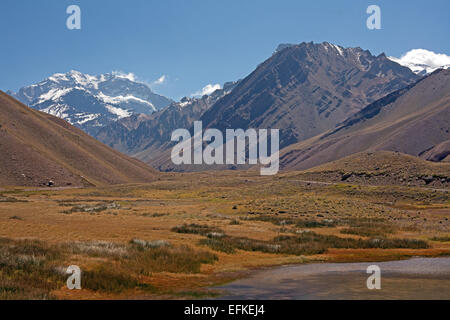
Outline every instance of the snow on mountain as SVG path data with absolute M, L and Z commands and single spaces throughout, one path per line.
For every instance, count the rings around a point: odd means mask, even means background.
M 234 88 L 239 84 L 240 80 L 237 81 L 224 83 L 223 87 L 209 94 L 205 94 L 200 97 L 184 97 L 178 102 L 174 102 L 165 108 L 150 115 L 132 115 L 112 123 L 100 129 L 95 137 L 100 141 L 122 152 L 134 155 L 143 152 L 139 157 L 141 159 L 148 159 L 157 155 L 168 147 L 172 145 L 171 136 L 173 130 L 180 128 L 190 128 L 195 120 L 198 120 L 204 112 L 220 99 L 231 93 Z
M 113 114 L 117 115 L 119 119 L 127 117 L 128 117 L 133 114 L 127 110 L 125 110 L 120 108 L 114 107 L 110 105 L 106 105 L 106 108 Z
M 409 68 L 415 73 L 421 75 L 429 74 L 436 70 L 440 68 L 444 68 L 445 69 L 450 68 L 450 56 L 443 54 L 438 54 L 434 52 L 428 50 L 422 49 L 413 49 L 402 56 L 401 58 L 389 57 L 391 60 Z
M 37 102 L 38 104 L 43 103 L 46 101 L 51 100 L 56 102 L 57 101 L 63 96 L 69 92 L 72 91 L 72 88 L 69 88 L 63 89 L 54 88 L 43 94 L 38 97 L 38 101 Z
M 153 92 L 147 84 L 137 81 L 133 74 L 125 74 L 116 72 L 95 76 L 72 70 L 67 73 L 57 73 L 38 83 L 22 88 L 17 93 L 7 92 L 17 99 L 33 108 L 62 118 L 86 131 L 91 134 L 95 134 L 100 128 L 116 120 L 135 114 L 150 114 L 167 106 L 174 101 Z

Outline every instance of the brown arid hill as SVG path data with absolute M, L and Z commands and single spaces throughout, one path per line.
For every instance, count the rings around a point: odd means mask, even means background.
M 450 163 L 438 163 L 427 161 L 417 157 L 396 152 L 384 151 L 378 151 L 374 152 L 365 152 L 359 153 L 300 172 L 285 173 L 285 177 L 289 179 L 297 179 L 303 181 L 320 181 L 328 183 L 339 182 L 348 183 L 378 185 L 427 186 L 437 188 L 447 188 L 450 184 Z
M 369 105 L 333 129 L 305 141 L 290 146 L 282 150 L 280 156 L 280 164 L 283 169 L 290 170 L 303 170 L 361 152 L 373 152 L 379 150 L 396 151 L 407 154 L 418 156 L 440 144 L 450 139 L 450 70 L 439 70 L 407 87 L 394 92 Z
M 437 145 L 432 147 L 431 149 L 426 151 L 421 154 L 420 153 L 420 157 L 426 160 L 438 162 L 440 161 L 443 162 L 450 162 L 450 140 L 447 140 Z
M 139 161 L 124 155 L 99 142 L 79 129 L 59 118 L 31 109 L 1 91 L 0 93 L 0 186 L 42 186 L 51 184 L 56 187 L 117 184 L 153 181 L 157 175 L 156 171 Z

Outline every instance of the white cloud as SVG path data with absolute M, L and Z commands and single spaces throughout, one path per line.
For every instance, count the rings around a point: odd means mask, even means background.
M 161 77 L 156 80 L 151 84 L 155 85 L 160 85 L 166 82 L 167 78 L 166 75 L 162 75 Z
M 209 84 L 200 90 L 192 94 L 192 96 L 198 96 L 209 95 L 215 91 L 222 88 L 220 84 Z
M 126 73 L 119 71 L 113 71 L 112 74 L 117 77 L 122 78 L 124 78 L 134 82 L 138 81 L 137 80 L 137 78 L 135 74 L 131 73 Z
M 145 84 L 150 87 L 154 86 L 161 85 L 167 82 L 168 78 L 166 75 L 163 75 L 156 80 L 151 82 L 142 79 L 137 76 L 133 73 L 127 73 L 120 71 L 113 71 L 112 74 L 117 77 L 127 79 L 131 81 Z
M 443 54 L 439 54 L 428 50 L 422 49 L 414 49 L 401 56 L 401 58 L 390 57 L 388 58 L 400 64 L 409 68 L 413 71 L 417 73 L 429 73 L 439 68 L 450 68 L 450 56 Z

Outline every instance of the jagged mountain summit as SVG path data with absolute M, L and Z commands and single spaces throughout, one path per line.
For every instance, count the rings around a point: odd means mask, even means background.
M 438 54 L 434 52 L 428 50 L 422 49 L 414 49 L 404 54 L 401 58 L 389 57 L 389 59 L 409 68 L 415 73 L 420 75 L 424 75 L 429 74 L 440 68 L 445 69 L 450 68 L 450 57 L 445 54 Z
M 244 79 L 227 95 L 220 99 L 201 116 L 205 128 L 217 128 L 221 130 L 228 128 L 280 128 L 280 147 L 307 139 L 331 128 L 374 101 L 417 80 L 419 77 L 409 69 L 388 59 L 384 53 L 374 57 L 369 51 L 359 48 L 346 48 L 326 42 L 320 43 L 310 43 L 295 45 L 281 45 L 271 57 L 257 67 L 255 71 Z
M 137 81 L 133 74 L 112 73 L 95 76 L 81 73 L 77 71 L 71 71 L 65 74 L 59 73 L 55 74 L 40 82 L 20 89 L 17 93 L 7 92 L 23 103 L 33 108 L 61 118 L 91 134 L 95 134 L 100 128 L 116 120 L 136 114 L 150 114 L 161 109 L 170 104 L 172 100 L 154 93 L 147 84 Z

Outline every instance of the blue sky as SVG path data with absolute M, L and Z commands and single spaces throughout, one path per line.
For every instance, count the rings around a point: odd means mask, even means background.
M 439 53 L 450 54 L 450 18 L 450 0 L 390 0 L 386 1 L 342 0 L 338 1 L 266 0 L 102 0 L 1 0 L 0 23 L 0 90 L 14 90 L 39 81 L 56 72 L 66 72 L 72 69 L 91 74 L 107 73 L 112 71 L 133 72 L 140 80 L 152 83 L 165 74 L 165 82 L 151 85 L 155 92 L 177 99 L 196 92 L 208 84 L 220 83 L 245 77 L 260 63 L 269 57 L 279 43 L 321 42 L 326 41 L 346 46 L 359 46 L 376 54 L 383 52 L 391 56 L 399 56 L 412 49 L 423 48 Z M 366 25 L 366 8 L 372 4 L 380 5 L 382 15 L 382 30 L 367 30 Z M 67 30 L 66 25 L 66 9 L 71 3 L 81 7 L 82 30 Z

